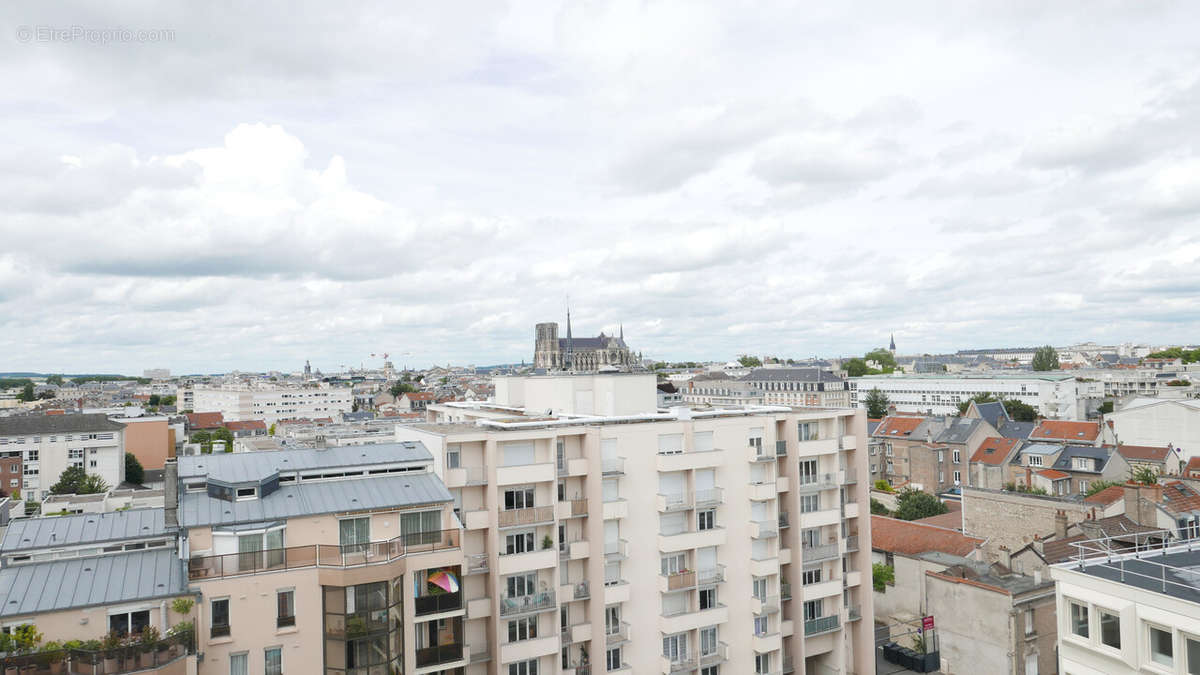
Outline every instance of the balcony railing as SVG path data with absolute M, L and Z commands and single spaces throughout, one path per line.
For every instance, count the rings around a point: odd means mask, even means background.
M 717 487 L 705 489 L 696 490 L 694 494 L 694 502 L 696 507 L 702 507 L 720 504 L 723 499 L 723 492 L 722 488 Z
M 761 539 L 772 538 L 778 536 L 778 532 L 777 521 L 769 520 L 753 521 L 757 529 L 754 538 Z
M 194 557 L 188 560 L 189 580 L 218 578 L 311 567 L 349 568 L 387 563 L 413 554 L 460 548 L 460 529 L 448 529 L 437 531 L 411 533 L 383 541 L 343 546 L 338 545 L 316 544 L 251 552 Z
M 605 558 L 608 560 L 618 560 L 628 558 L 628 542 L 624 539 L 610 542 L 606 541 L 604 545 Z
M 581 581 L 583 582 L 576 583 L 574 587 L 574 600 L 582 600 L 590 597 L 589 585 L 587 581 Z
M 798 475 L 793 489 L 801 492 L 828 489 L 838 486 L 836 474 L 830 473 L 809 474 L 803 473 Z
M 551 506 L 543 506 L 530 508 L 503 510 L 498 513 L 498 523 L 500 527 L 505 527 L 530 525 L 553 522 L 555 515 L 555 508 Z
M 780 596 L 774 595 L 775 596 L 755 597 L 761 605 L 763 613 L 773 613 L 778 611 L 780 607 Z
M 790 582 L 783 581 L 785 582 L 781 582 L 781 598 L 786 601 L 792 599 L 792 593 L 791 586 Z
M 847 537 L 846 538 L 846 548 L 848 552 L 859 551 L 859 540 L 858 535 L 852 535 Z
M 781 511 L 778 516 L 778 527 L 781 529 L 790 527 L 789 513 L 785 511 Z
M 775 443 L 777 456 L 785 456 L 787 453 L 787 449 L 786 440 L 777 440 Z
M 836 615 L 832 615 L 804 621 L 804 632 L 805 636 L 811 636 L 832 631 L 837 629 L 839 625 L 839 617 Z
M 570 512 L 571 516 L 584 516 L 588 515 L 588 499 L 575 499 L 573 500 L 566 500 L 570 505 Z
M 693 654 L 678 654 L 675 659 L 669 662 L 669 673 L 689 672 L 694 670 L 699 667 L 698 657 Z
M 610 645 L 622 642 L 629 641 L 629 622 L 621 622 L 616 626 L 606 625 L 605 632 L 605 636 L 606 644 Z
M 27 675 L 51 675 L 61 673 L 86 673 L 90 675 L 122 675 L 135 672 L 147 673 L 174 663 L 195 652 L 193 633 L 188 631 L 151 643 L 142 643 L 132 636 L 130 644 L 102 650 L 68 649 L 48 650 L 26 655 L 10 655 L 0 658 L 0 672 Z
M 682 590 L 695 587 L 697 583 L 697 575 L 696 571 L 683 571 L 665 575 L 667 583 L 667 590 L 670 591 Z
M 724 662 L 728 660 L 728 648 L 727 644 L 722 642 L 717 645 L 715 649 L 707 652 L 702 652 L 699 657 L 699 666 L 704 667 Z
M 416 666 L 419 668 L 458 661 L 464 659 L 463 643 L 459 642 L 450 644 L 421 648 L 416 649 Z
M 855 468 L 847 468 L 845 471 L 845 484 L 853 484 L 857 483 L 857 473 Z
M 624 458 L 618 457 L 614 458 L 608 458 L 602 459 L 602 473 L 605 475 L 619 475 L 624 474 Z
M 718 565 L 712 568 L 698 570 L 697 575 L 697 582 L 701 585 L 712 584 L 724 581 L 725 575 L 725 565 Z
M 684 510 L 692 507 L 690 496 L 682 493 L 659 495 L 663 500 L 666 511 L 680 510 Z
M 856 621 L 861 619 L 861 606 L 856 605 L 847 607 L 847 614 L 848 612 L 847 621 Z
M 519 596 L 502 596 L 500 602 L 500 615 L 506 616 L 538 611 L 554 607 L 557 603 L 554 595 L 548 592 L 540 592 L 532 594 Z
M 772 462 L 776 460 L 777 455 L 759 446 L 755 446 L 751 445 L 749 449 L 749 461 L 754 462 Z
M 473 554 L 466 556 L 467 564 L 467 573 L 472 574 L 485 573 L 489 570 L 488 554 Z
M 802 545 L 802 559 L 806 562 L 810 562 L 834 558 L 838 556 L 838 546 L 835 542 L 830 544 L 811 546 L 807 544 Z
M 447 593 L 436 595 L 428 595 L 416 597 L 414 601 L 415 614 L 418 616 L 458 610 L 463 608 L 461 591 L 454 593 Z

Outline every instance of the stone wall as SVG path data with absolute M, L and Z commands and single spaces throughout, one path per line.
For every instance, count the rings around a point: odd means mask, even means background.
M 1100 510 L 1081 501 L 981 488 L 963 487 L 962 498 L 964 533 L 985 539 L 984 551 L 989 560 L 995 560 L 998 547 L 1004 545 L 1014 552 L 1032 542 L 1036 534 L 1044 538 L 1055 532 L 1055 514 L 1059 511 L 1065 512 L 1068 524 L 1079 523 L 1095 510 L 1093 517 L 1102 517 Z

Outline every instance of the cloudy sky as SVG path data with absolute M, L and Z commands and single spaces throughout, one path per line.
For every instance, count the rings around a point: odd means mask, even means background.
M 533 323 L 563 318 L 568 296 L 579 335 L 623 327 L 629 344 L 650 356 L 674 359 L 728 358 L 743 352 L 799 357 L 860 353 L 895 336 L 902 353 L 1078 341 L 1200 341 L 1200 40 L 1200 4 L 1175 2 L 703 3 L 618 2 L 405 3 L 416 11 L 397 15 L 398 3 L 244 3 L 238 15 L 207 3 L 125 3 L 120 13 L 97 3 L 6 2 L 0 10 L 0 120 L 0 370 L 135 372 L 160 365 L 181 372 L 299 367 L 307 357 L 327 372 L 388 351 L 398 363 L 493 363 L 532 358 Z

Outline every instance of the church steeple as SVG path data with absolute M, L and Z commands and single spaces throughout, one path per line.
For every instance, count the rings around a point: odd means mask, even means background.
M 567 346 L 566 357 L 564 363 L 565 369 L 569 370 L 573 368 L 573 346 L 571 322 L 570 315 L 570 311 L 568 306 L 567 313 Z
M 623 322 L 619 324 L 619 338 L 622 342 L 623 340 Z
M 889 351 L 894 355 L 896 351 L 896 347 L 894 339 L 894 333 L 892 333 L 890 340 Z

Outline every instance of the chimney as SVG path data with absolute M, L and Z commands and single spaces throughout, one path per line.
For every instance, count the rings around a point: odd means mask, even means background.
M 1034 579 L 1035 586 L 1040 586 L 1042 583 L 1042 572 L 1039 568 L 1039 570 L 1035 570 L 1033 575 Z
M 1055 534 L 1057 539 L 1065 539 L 1067 536 L 1068 522 L 1067 515 L 1064 510 L 1060 509 L 1055 511 Z
M 895 404 L 889 404 L 887 407 L 887 413 L 889 416 L 896 415 L 897 409 Z
M 1140 500 L 1140 490 L 1138 486 L 1134 484 L 1127 484 L 1124 486 L 1124 515 L 1139 525 L 1141 524 L 1139 504 Z
M 1011 550 L 1006 546 L 1001 545 L 998 550 L 999 552 L 999 563 L 1009 570 L 1012 570 Z
M 177 460 L 173 457 L 167 459 L 164 464 L 164 518 L 166 527 L 170 528 L 178 526 L 178 475 Z

